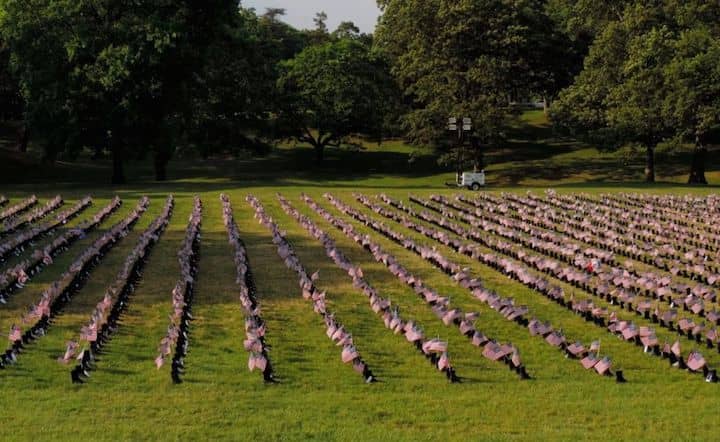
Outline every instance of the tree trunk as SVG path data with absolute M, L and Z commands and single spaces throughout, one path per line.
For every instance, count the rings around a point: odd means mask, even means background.
M 155 175 L 157 181 L 167 181 L 167 165 L 169 161 L 169 156 L 166 151 L 162 150 L 155 153 L 154 160 Z
M 692 161 L 690 174 L 688 180 L 688 184 L 699 184 L 706 185 L 708 184 L 705 176 L 705 165 L 707 154 L 707 149 L 702 140 L 701 136 L 697 135 L 695 141 L 695 147 Z
M 543 96 L 543 107 L 544 115 L 547 116 L 549 115 L 550 102 L 547 97 Z
M 53 145 L 48 145 L 50 146 L 46 146 L 44 154 L 42 158 L 42 163 L 47 165 L 51 165 L 51 166 L 55 164 L 57 157 L 57 148 Z
M 122 147 L 118 141 L 111 139 L 112 147 L 112 156 L 113 170 L 112 174 L 111 183 L 117 185 L 126 183 L 124 172 L 123 161 L 123 151 Z
M 323 163 L 324 159 L 324 150 L 325 146 L 323 145 L 315 145 L 314 150 L 315 148 L 316 162 L 319 164 Z
M 210 151 L 207 142 L 204 142 L 201 148 L 201 156 L 203 160 L 208 160 L 210 156 Z
M 649 183 L 655 183 L 655 157 L 654 152 L 655 148 L 648 146 L 646 149 L 646 156 L 645 177 L 645 181 Z
M 53 166 L 57 160 L 58 155 L 63 152 L 66 144 L 67 139 L 63 134 L 58 136 L 50 136 L 44 149 L 44 154 L 42 159 L 42 163 Z
M 22 125 L 17 132 L 17 150 L 22 153 L 28 152 L 27 151 L 29 140 L 29 131 L 26 125 Z
M 483 149 L 478 138 L 473 136 L 471 139 L 472 148 L 474 156 L 473 160 L 474 172 L 478 172 L 484 169 L 485 167 Z
M 102 158 L 102 154 L 103 148 L 100 144 L 96 144 L 93 148 L 93 154 L 91 157 L 92 160 L 98 160 Z

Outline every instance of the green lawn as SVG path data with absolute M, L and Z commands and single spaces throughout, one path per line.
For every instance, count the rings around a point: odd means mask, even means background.
M 129 165 L 130 184 L 119 189 L 106 186 L 107 164 L 63 163 L 52 170 L 19 168 L 18 161 L 35 162 L 14 156 L 0 166 L 8 183 L 0 190 L 14 202 L 36 191 L 43 201 L 59 193 L 72 203 L 88 193 L 96 198 L 94 206 L 67 226 L 72 227 L 118 194 L 125 200 L 122 209 L 101 225 L 101 231 L 124 217 L 142 194 L 151 196 L 151 206 L 132 233 L 111 251 L 45 336 L 27 349 L 16 365 L 0 371 L 2 440 L 206 440 L 504 440 L 591 439 L 596 440 L 717 439 L 714 417 L 720 404 L 720 387 L 668 366 L 667 361 L 648 356 L 530 290 L 467 258 L 453 253 L 453 259 L 471 268 L 488 286 L 529 306 L 534 313 L 587 343 L 600 337 L 603 349 L 630 382 L 623 386 L 589 373 L 513 323 L 507 322 L 424 260 L 354 222 L 430 286 L 438 289 L 465 311 L 480 311 L 479 330 L 517 345 L 534 380 L 522 382 L 503 365 L 487 361 L 456 329 L 446 328 L 418 298 L 366 252 L 320 218 L 298 199 L 303 190 L 336 216 L 341 215 L 321 195 L 328 191 L 370 215 L 350 195 L 357 190 L 371 196 L 381 192 L 406 200 L 409 193 L 424 195 L 443 190 L 453 173 L 438 171 L 430 154 L 410 166 L 406 158 L 411 149 L 392 143 L 358 152 L 330 151 L 325 167 L 314 167 L 309 151 L 288 148 L 265 159 L 176 160 L 170 169 L 174 182 L 152 183 L 150 166 L 140 161 Z M 641 183 L 642 167 L 619 170 L 618 160 L 549 136 L 515 141 L 505 151 L 490 153 L 489 191 L 525 191 L 529 188 L 559 187 L 563 192 L 594 192 L 624 190 L 683 193 L 710 193 L 714 188 L 688 188 L 674 183 L 683 180 L 687 161 L 679 156 L 660 168 L 661 184 L 650 187 Z M 167 231 L 151 253 L 144 275 L 119 329 L 86 385 L 71 385 L 68 367 L 56 362 L 67 340 L 76 337 L 143 229 L 158 215 L 168 192 L 177 196 L 176 210 Z M 369 282 L 425 328 L 427 334 L 449 340 L 451 358 L 464 383 L 450 385 L 402 337 L 389 333 L 348 278 L 325 254 L 321 245 L 282 211 L 274 194 L 280 192 L 330 234 L 351 260 L 361 265 Z M 201 257 L 185 383 L 173 386 L 167 368 L 155 370 L 156 348 L 167 327 L 171 291 L 180 272 L 175 254 L 180 247 L 195 193 L 204 200 Z M 244 198 L 250 192 L 258 197 L 288 236 L 308 271 L 320 270 L 319 287 L 328 291 L 328 306 L 353 333 L 359 349 L 381 382 L 370 386 L 340 360 L 340 350 L 326 338 L 322 321 L 300 296 L 296 275 L 286 269 L 276 253 L 267 230 L 256 222 Z M 240 232 L 247 245 L 279 384 L 265 386 L 259 373 L 248 373 L 242 316 L 236 294 L 234 263 L 221 217 L 220 192 L 229 193 Z M 100 232 L 95 232 L 76 244 L 0 308 L 0 331 L 5 334 L 37 297 Z M 551 131 L 539 117 L 528 116 L 538 135 Z M 710 365 L 720 367 L 720 353 L 703 351 Z M 430 245 L 420 235 L 389 222 L 394 229 Z M 717 183 L 720 169 L 713 165 L 707 178 Z M 450 249 L 439 247 L 449 257 Z
M 126 163 L 127 174 L 134 189 L 157 188 L 195 191 L 208 190 L 219 191 L 237 185 L 248 187 L 358 187 L 416 189 L 444 188 L 444 183 L 454 181 L 454 167 L 440 168 L 431 150 L 409 146 L 399 140 L 386 140 L 381 144 L 364 142 L 361 149 L 327 148 L 325 164 L 316 165 L 313 150 L 306 146 L 282 145 L 263 158 L 244 156 L 237 158 L 219 156 L 204 160 L 189 154 L 179 155 L 169 164 L 168 173 L 173 182 L 159 185 L 154 180 L 151 158 L 129 159 Z M 506 131 L 507 141 L 502 147 L 486 152 L 488 183 L 494 189 L 523 187 L 633 187 L 646 188 L 643 182 L 644 157 L 605 152 L 557 135 L 541 110 L 524 112 Z M 39 162 L 40 153 L 31 147 L 31 154 L 23 155 L 4 149 L 0 137 L 0 184 L 23 190 L 45 190 L 48 183 L 80 189 L 85 187 L 108 186 L 111 165 L 109 159 L 90 162 L 85 155 L 76 160 L 60 160 L 53 168 Z M 681 185 L 687 181 L 692 153 L 689 147 L 670 154 L 658 155 L 656 169 L 658 183 L 650 188 L 666 188 Z M 710 146 L 706 175 L 709 183 L 720 183 L 720 158 L 717 154 L 719 146 Z

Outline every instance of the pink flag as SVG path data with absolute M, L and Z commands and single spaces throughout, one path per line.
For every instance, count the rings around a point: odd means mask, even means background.
M 28 281 L 29 277 L 28 276 L 23 269 L 18 270 L 18 274 L 17 279 L 20 284 L 24 284 Z
M 491 343 L 486 345 L 483 351 L 483 356 L 493 361 L 497 361 L 503 357 L 503 353 L 499 345 L 495 343 Z
M 80 335 L 81 339 L 85 340 L 89 342 L 95 342 L 97 339 L 97 327 L 94 323 L 87 326 L 82 327 Z
M 303 288 L 302 294 L 303 298 L 307 300 L 311 299 L 312 295 L 311 291 L 307 289 Z
M 579 342 L 576 342 L 567 347 L 568 352 L 573 355 L 576 356 L 582 354 L 585 350 L 584 346 Z
M 264 355 L 260 354 L 256 354 L 255 356 L 254 354 L 255 360 L 255 367 L 259 369 L 261 371 L 265 371 L 265 370 L 267 366 L 267 359 Z
M 438 362 L 438 369 L 441 370 L 448 369 L 450 368 L 450 364 L 448 356 L 446 352 L 443 352 Z
M 352 345 L 353 343 L 353 339 L 351 334 L 350 333 L 346 333 L 338 342 L 336 345 L 339 346 Z
M 337 326 L 335 322 L 333 321 L 329 323 L 327 327 L 326 333 L 327 337 L 332 339 L 332 337 L 337 330 Z
M 11 330 L 9 334 L 9 340 L 13 343 L 22 339 L 22 333 L 21 329 L 14 324 L 13 324 L 11 328 Z
M 688 357 L 687 366 L 691 371 L 697 371 L 701 370 L 706 365 L 706 361 L 700 353 L 694 350 Z
M 552 332 L 554 333 L 550 333 L 546 338 L 546 341 L 551 345 L 557 347 L 561 346 L 562 344 L 565 340 L 564 336 L 557 332 Z
M 356 349 L 353 345 L 346 345 L 343 349 L 341 354 L 341 358 L 343 363 L 348 363 L 359 357 L 359 355 Z
M 477 346 L 475 347 L 480 347 L 484 345 L 489 341 L 487 337 L 479 331 L 475 331 L 475 332 L 472 339 L 472 345 Z
M 422 345 L 423 352 L 427 354 L 430 353 L 439 353 L 446 352 L 448 347 L 447 343 L 435 338 L 427 341 Z
M 597 373 L 601 375 L 605 375 L 610 370 L 611 366 L 611 362 L 609 358 L 605 357 L 601 361 L 597 363 L 594 367 Z
M 516 348 L 512 354 L 512 356 L 511 361 L 514 367 L 518 367 L 521 365 L 521 361 L 519 353 Z
M 610 314 L 609 319 L 608 317 L 608 322 L 613 323 L 613 322 L 617 322 L 618 318 L 617 317 L 617 313 L 614 311 L 613 310 Z
M 633 327 L 629 327 L 625 329 L 624 329 L 622 333 L 623 338 L 627 341 L 634 339 L 638 334 L 637 330 Z
M 654 333 L 647 336 L 645 336 L 641 337 L 641 341 L 644 346 L 647 347 L 653 347 L 657 345 L 658 345 L 658 339 Z
M 363 374 L 365 370 L 366 366 L 367 365 L 358 358 L 357 358 L 353 360 L 353 369 L 358 373 Z
M 79 346 L 77 342 L 73 341 L 69 341 L 66 346 L 66 351 L 63 356 L 59 359 L 60 362 L 66 364 L 74 357 Z
M 536 336 L 540 334 L 540 331 L 541 325 L 539 321 L 535 319 L 534 319 L 529 322 L 528 328 L 531 335 L 532 336 Z
M 405 335 L 406 339 L 410 342 L 414 342 L 423 339 L 423 335 L 420 331 L 413 327 L 406 331 Z
M 582 358 L 581 363 L 585 369 L 589 369 L 594 367 L 598 362 L 598 360 L 591 354 L 590 354 L 583 359 Z
M 465 314 L 465 320 L 470 321 L 474 321 L 478 319 L 480 315 L 478 312 L 470 312 Z
M 681 356 L 681 352 L 680 343 L 677 339 L 673 344 L 670 350 L 674 355 L 678 357 Z
M 339 326 L 330 338 L 334 341 L 339 341 L 346 333 L 343 327 Z
M 262 344 L 260 340 L 258 339 L 248 339 L 244 340 L 244 347 L 246 351 L 250 351 L 258 353 L 262 351 Z
M 462 317 L 462 312 L 458 309 L 453 309 L 444 314 L 442 318 L 443 323 L 447 326 L 448 326 L 452 323 L 457 319 L 461 317 Z
M 474 331 L 475 328 L 471 322 L 467 320 L 463 320 L 460 324 L 459 328 L 461 333 L 464 335 L 468 334 L 470 332 Z

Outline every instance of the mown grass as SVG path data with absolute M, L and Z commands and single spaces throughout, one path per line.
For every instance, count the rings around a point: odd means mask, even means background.
M 502 365 L 489 362 L 454 329 L 444 327 L 417 297 L 364 251 L 316 215 L 298 199 L 301 189 L 251 188 L 286 232 L 308 270 L 320 269 L 319 287 L 328 290 L 329 305 L 355 335 L 357 345 L 382 382 L 366 386 L 358 375 L 340 362 L 339 351 L 325 336 L 322 322 L 299 295 L 295 275 L 286 270 L 276 254 L 267 231 L 253 220 L 251 209 L 243 200 L 249 189 L 225 189 L 232 199 L 241 233 L 248 246 L 272 349 L 271 356 L 282 383 L 266 386 L 257 373 L 248 373 L 243 345 L 242 317 L 235 294 L 234 269 L 220 214 L 219 191 L 202 192 L 204 210 L 202 255 L 185 384 L 172 386 L 167 370 L 154 369 L 155 348 L 166 328 L 170 293 L 178 273 L 175 255 L 182 239 L 193 192 L 177 192 L 177 207 L 168 230 L 152 253 L 142 281 L 120 328 L 86 386 L 71 385 L 68 368 L 54 361 L 64 350 L 64 342 L 77 334 L 142 229 L 160 212 L 165 188 L 147 189 L 154 203 L 133 232 L 109 254 L 48 333 L 23 354 L 18 365 L 0 372 L 5 406 L 0 409 L 3 439 L 160 439 L 429 440 L 443 437 L 451 439 L 646 439 L 667 438 L 712 439 L 715 431 L 712 417 L 720 401 L 715 385 L 705 384 L 702 379 L 668 367 L 666 361 L 644 355 L 637 347 L 621 342 L 528 289 L 467 258 L 453 254 L 453 259 L 472 268 L 490 287 L 529 305 L 533 312 L 586 343 L 600 337 L 604 353 L 609 354 L 631 383 L 621 386 L 586 371 L 516 325 L 506 322 L 425 261 L 356 223 L 430 285 L 452 297 L 452 303 L 466 311 L 481 311 L 480 328 L 488 335 L 517 344 L 534 380 L 522 383 Z M 451 359 L 465 382 L 450 386 L 404 339 L 388 332 L 344 274 L 325 255 L 322 247 L 280 209 L 274 194 L 279 190 L 330 234 L 351 259 L 364 267 L 368 280 L 402 309 L 403 315 L 421 322 L 429 335 L 438 335 L 450 342 Z M 46 284 L 55 279 L 77 253 L 100 232 L 78 243 L 0 309 L 0 328 L 7 331 Z M 351 198 L 350 191 L 316 187 L 307 191 L 332 213 L 341 215 L 321 197 L 328 190 L 369 214 Z M 117 191 L 126 200 L 123 209 L 102 225 L 106 228 L 125 214 L 140 194 L 133 191 Z M 97 191 L 96 207 L 109 200 L 113 192 Z M 391 223 L 393 228 L 429 245 L 430 241 Z M 389 189 L 390 195 L 405 199 L 409 191 Z M 706 352 L 710 363 L 717 365 L 720 356 Z M 688 423 L 679 434 L 676 422 Z M 13 191 L 14 200 L 25 194 Z
M 534 314 L 586 343 L 601 338 L 603 350 L 630 381 L 623 386 L 588 372 L 522 328 L 503 319 L 425 261 L 361 225 L 353 222 L 432 287 L 451 297 L 453 306 L 482 313 L 477 326 L 487 335 L 517 344 L 533 380 L 522 383 L 503 365 L 487 361 L 455 328 L 448 328 L 380 263 L 305 206 L 298 197 L 304 190 L 334 215 L 341 216 L 321 195 L 329 191 L 365 213 L 372 213 L 354 201 L 351 192 L 380 193 L 407 200 L 408 194 L 450 193 L 442 184 L 452 179 L 452 172 L 438 171 L 430 155 L 419 165 L 408 166 L 408 148 L 390 145 L 359 152 L 330 151 L 326 167 L 314 166 L 309 152 L 294 148 L 263 159 L 178 160 L 170 167 L 174 182 L 152 183 L 149 165 L 133 162 L 128 169 L 132 184 L 117 189 L 105 185 L 108 164 L 64 163 L 46 175 L 32 170 L 10 170 L 13 181 L 0 191 L 16 201 L 35 191 L 44 200 L 60 193 L 72 204 L 87 193 L 95 196 L 95 205 L 66 227 L 71 228 L 119 194 L 125 205 L 97 231 L 76 244 L 0 308 L 0 331 L 5 332 L 93 239 L 127 214 L 141 195 L 148 194 L 153 202 L 132 233 L 112 250 L 44 337 L 28 347 L 17 365 L 0 371 L 0 439 L 5 440 L 441 440 L 584 440 L 717 439 L 714 418 L 720 402 L 719 387 L 668 366 L 667 361 L 647 355 L 496 272 L 438 245 L 440 251 L 472 269 L 488 286 L 529 306 Z M 538 132 L 530 141 L 518 139 L 507 152 L 496 153 L 490 171 L 491 192 L 522 191 L 553 186 L 565 192 L 641 191 L 645 192 L 708 193 L 715 189 L 677 186 L 674 175 L 661 173 L 662 183 L 651 187 L 639 182 L 642 174 L 631 168 L 627 180 L 596 182 L 594 177 L 603 176 L 606 159 L 589 148 L 542 135 L 550 130 L 536 114 L 527 117 Z M 152 252 L 143 277 L 117 334 L 101 357 L 87 385 L 71 385 L 68 367 L 56 362 L 67 340 L 76 337 L 143 229 L 158 215 L 168 192 L 176 194 L 176 209 L 167 231 Z M 401 308 L 403 316 L 417 320 L 429 334 L 449 340 L 451 358 L 464 382 L 451 386 L 403 338 L 389 333 L 348 278 L 324 253 L 323 247 L 281 210 L 274 193 L 280 192 L 335 239 L 344 252 L 364 269 L 369 282 Z M 167 328 L 171 291 L 179 274 L 177 256 L 195 193 L 204 199 L 201 257 L 185 383 L 173 386 L 167 368 L 155 370 L 156 347 Z M 381 382 L 370 386 L 340 360 L 340 350 L 326 338 L 322 321 L 300 296 L 295 275 L 279 260 L 266 229 L 255 221 L 244 197 L 249 193 L 257 195 L 291 241 L 309 271 L 320 270 L 319 287 L 328 291 L 328 305 L 353 333 L 359 349 Z M 279 384 L 266 386 L 258 373 L 248 373 L 242 316 L 236 294 L 235 272 L 218 200 L 221 191 L 229 194 L 251 260 Z M 548 164 L 563 170 L 576 162 L 579 170 L 555 176 L 537 175 L 537 167 Z M 391 227 L 425 244 L 437 244 L 388 220 Z M 720 355 L 703 350 L 711 365 L 719 366 Z M 686 164 L 676 159 L 663 171 L 681 170 Z M 717 168 L 711 166 L 710 180 L 717 177 Z M 661 340 L 673 336 L 658 329 Z M 22 256 L 0 266 L 2 271 Z M 683 339 L 684 351 L 693 348 Z
M 245 153 L 238 158 L 218 156 L 207 159 L 196 158 L 189 151 L 177 156 L 168 167 L 169 175 L 173 182 L 164 186 L 169 191 L 218 191 L 238 185 L 246 187 L 316 187 L 389 188 L 410 189 L 445 188 L 445 183 L 454 181 L 454 166 L 440 167 L 432 150 L 410 146 L 399 140 L 387 140 L 382 143 L 362 142 L 360 149 L 327 148 L 324 164 L 317 164 L 312 149 L 304 145 L 282 144 L 265 156 L 259 158 Z M 687 181 L 692 153 L 689 147 L 657 156 L 656 164 L 657 183 L 649 187 L 643 183 L 644 154 L 629 156 L 621 152 L 601 152 L 594 147 L 560 136 L 553 128 L 541 110 L 524 112 L 506 131 L 507 143 L 484 152 L 487 165 L 487 182 L 493 188 L 542 187 L 618 187 L 651 188 L 680 186 Z M 108 187 L 111 165 L 109 158 L 89 161 L 89 153 L 75 160 L 63 159 L 51 167 L 42 163 L 36 145 L 25 155 L 9 151 L 0 147 L 0 184 L 15 187 L 21 183 L 23 190 L 45 191 L 49 183 L 77 189 L 100 186 Z M 127 159 L 126 164 L 127 175 L 134 189 L 160 189 L 154 178 L 150 154 L 144 159 Z M 718 146 L 709 146 L 706 177 L 710 183 L 720 183 L 720 162 L 717 155 Z

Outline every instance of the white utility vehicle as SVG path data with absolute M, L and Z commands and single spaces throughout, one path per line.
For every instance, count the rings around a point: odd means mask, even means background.
M 456 183 L 458 187 L 464 187 L 476 191 L 485 185 L 485 173 L 483 169 L 479 172 L 464 172 L 461 174 L 457 174 Z

